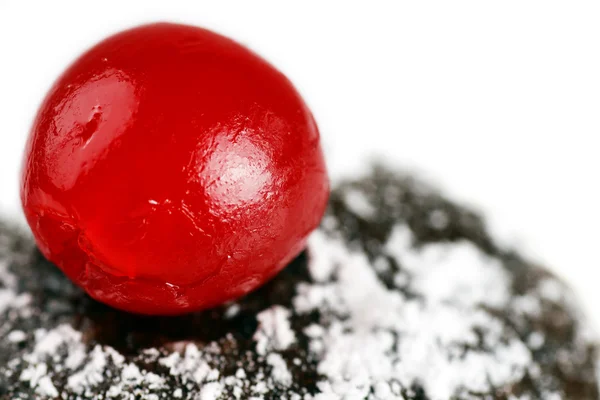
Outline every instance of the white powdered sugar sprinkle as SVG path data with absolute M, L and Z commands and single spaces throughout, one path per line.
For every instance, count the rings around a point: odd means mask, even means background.
M 3 286 L 0 286 L 0 313 L 1 313 L 8 309 L 17 298 L 15 290 L 16 284 L 16 279 L 13 275 L 8 272 L 8 265 L 6 260 L 0 259 L 0 276 Z
M 466 392 L 485 392 L 491 385 L 498 386 L 520 380 L 531 363 L 531 352 L 517 337 L 507 338 L 501 323 L 480 307 L 498 308 L 506 306 L 510 300 L 510 279 L 498 261 L 484 255 L 474 246 L 466 242 L 452 245 L 434 244 L 418 250 L 412 247 L 412 233 L 404 226 L 397 226 L 385 249 L 412 277 L 412 288 L 417 297 L 413 299 L 407 298 L 398 291 L 387 289 L 377 277 L 365 254 L 349 250 L 341 239 L 332 239 L 321 233 L 314 234 L 310 239 L 311 258 L 311 269 L 319 266 L 314 278 L 320 283 L 301 286 L 295 304 L 299 311 L 307 312 L 313 309 L 330 310 L 343 318 L 335 319 L 325 328 L 315 325 L 309 327 L 305 333 L 311 338 L 310 348 L 322 359 L 318 366 L 318 372 L 327 377 L 319 386 L 327 399 L 366 398 L 375 390 L 378 399 L 403 399 L 399 387 L 410 388 L 413 383 L 420 383 L 432 400 L 443 400 Z M 463 354 L 463 348 L 479 346 L 481 340 L 489 352 L 470 351 Z M 337 281 L 326 282 L 325 278 L 335 269 Z M 389 382 L 398 382 L 397 388 Z
M 187 344 L 185 348 L 184 354 L 174 353 L 164 358 L 160 359 L 159 363 L 169 368 L 172 375 L 181 376 L 183 383 L 192 382 L 198 384 L 215 380 L 220 376 L 218 370 L 211 368 L 196 345 L 192 344 Z
M 284 386 L 290 386 L 292 382 L 292 377 L 288 369 L 285 361 L 280 354 L 272 353 L 267 356 L 266 361 L 272 368 L 272 372 L 271 373 L 274 380 Z
M 274 306 L 256 315 L 259 325 L 254 337 L 257 343 L 257 352 L 261 355 L 266 355 L 268 351 L 278 350 L 279 351 L 287 349 L 295 340 L 295 335 L 289 324 L 289 320 L 290 312 L 283 307 L 279 306 Z
M 346 205 L 351 211 L 365 219 L 369 219 L 375 215 L 376 211 L 372 204 L 369 201 L 366 196 L 362 191 L 350 189 L 344 193 L 344 200 Z

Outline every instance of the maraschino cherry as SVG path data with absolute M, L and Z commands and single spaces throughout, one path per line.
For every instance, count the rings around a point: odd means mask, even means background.
M 328 182 L 317 127 L 311 113 L 288 79 L 260 57 L 230 39 L 197 27 L 162 23 L 131 29 L 106 39 L 81 56 L 57 81 L 40 108 L 26 149 L 21 194 L 25 213 L 41 252 L 95 299 L 120 309 L 143 314 L 179 314 L 214 306 L 248 293 L 276 274 L 303 249 L 307 237 L 323 216 L 328 196 Z

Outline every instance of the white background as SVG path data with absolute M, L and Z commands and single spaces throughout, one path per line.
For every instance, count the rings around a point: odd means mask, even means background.
M 0 0 L 0 214 L 21 221 L 17 187 L 21 152 L 37 106 L 54 79 L 81 51 L 113 32 L 144 22 L 163 20 L 193 23 L 224 33 L 254 49 L 286 73 L 304 95 L 319 122 L 332 177 L 352 175 L 368 157 L 384 156 L 392 163 L 413 169 L 444 189 L 451 196 L 484 212 L 496 234 L 565 277 L 573 286 L 600 328 L 600 255 L 600 195 L 598 190 L 600 165 L 596 138 L 600 132 L 600 1 L 542 1 L 374 2 L 366 1 L 233 2 L 109 1 L 80 2 Z

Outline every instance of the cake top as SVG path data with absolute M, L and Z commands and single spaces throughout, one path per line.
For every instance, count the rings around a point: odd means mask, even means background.
M 494 244 L 478 215 L 450 202 L 420 182 L 378 167 L 368 177 L 339 185 L 332 193 L 329 209 L 320 229 L 311 236 L 307 250 L 266 286 L 236 302 L 207 312 L 172 318 L 141 317 L 113 310 L 90 299 L 34 251 L 31 241 L 5 226 L 0 227 L 0 398 L 27 399 L 34 393 L 38 398 L 177 399 L 352 399 L 402 400 L 490 399 L 598 399 L 597 353 L 592 332 L 580 314 L 569 290 L 554 277 L 511 251 Z

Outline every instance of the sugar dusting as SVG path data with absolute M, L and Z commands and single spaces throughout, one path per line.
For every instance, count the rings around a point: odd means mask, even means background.
M 254 337 L 257 343 L 256 349 L 259 354 L 264 356 L 270 351 L 277 350 L 279 351 L 287 349 L 295 340 L 295 333 L 290 329 L 289 318 L 291 312 L 280 306 L 274 306 L 256 315 L 259 325 Z
M 365 254 L 348 250 L 342 241 L 316 232 L 311 238 L 310 246 L 321 250 L 312 254 L 315 265 L 337 266 L 338 281 L 303 286 L 295 302 L 303 312 L 332 310 L 345 317 L 334 319 L 326 328 L 312 327 L 307 334 L 312 338 L 311 347 L 322 358 L 317 369 L 329 379 L 319 384 L 322 392 L 342 398 L 366 398 L 375 390 L 381 399 L 402 399 L 401 393 L 392 389 L 393 381 L 406 388 L 418 382 L 433 400 L 447 399 L 460 394 L 489 391 L 493 387 L 503 386 L 521 380 L 531 363 L 531 352 L 516 336 L 510 337 L 500 322 L 480 307 L 505 307 L 511 299 L 510 278 L 497 260 L 485 256 L 471 244 L 433 245 L 417 250 L 411 247 L 412 234 L 403 226 L 397 226 L 386 247 L 397 262 L 411 272 L 415 298 L 407 299 L 399 291 L 386 289 L 377 277 Z M 479 346 L 482 341 L 491 352 L 463 352 L 465 348 Z
M 533 290 L 518 294 L 514 292 L 512 276 L 499 259 L 486 254 L 469 241 L 439 242 L 415 246 L 416 236 L 406 223 L 396 223 L 375 259 L 345 241 L 336 219 L 330 216 L 323 224 L 328 228 L 315 232 L 310 236 L 308 270 L 312 280 L 297 284 L 290 305 L 271 305 L 256 315 L 257 326 L 253 334 L 252 360 L 241 361 L 238 368 L 224 370 L 219 362 L 224 353 L 223 343 L 172 342 L 168 347 L 143 349 L 133 358 L 109 346 L 86 342 L 85 333 L 64 322 L 49 329 L 38 329 L 31 332 L 15 329 L 10 321 L 34 313 L 30 293 L 19 293 L 17 278 L 8 268 L 13 260 L 1 257 L 11 252 L 0 251 L 0 316 L 5 315 L 6 323 L 0 326 L 0 339 L 26 348 L 0 369 L 0 385 L 19 367 L 18 379 L 41 399 L 65 398 L 86 399 L 101 391 L 105 399 L 130 399 L 158 400 L 168 398 L 191 400 L 253 399 L 322 400 L 402 400 L 418 398 L 436 400 L 475 398 L 473 394 L 497 393 L 517 385 L 527 376 L 539 379 L 542 369 L 533 355 L 549 340 L 543 331 L 533 330 L 523 339 L 494 312 L 500 310 L 526 317 L 540 315 L 543 302 L 571 303 L 563 284 L 551 277 L 543 278 Z M 364 219 L 377 218 L 377 209 L 362 192 L 353 189 L 343 197 L 349 211 Z M 313 359 L 318 377 L 316 393 L 307 393 L 295 385 L 295 368 L 304 364 Z M 441 210 L 435 210 L 428 218 L 434 229 L 445 229 L 451 219 Z M 306 342 L 308 355 L 292 360 L 285 354 L 301 345 L 302 340 Z M 313 313 L 321 317 L 298 330 L 294 323 Z M 223 315 L 228 320 L 240 314 L 240 305 L 232 304 Z M 579 338 L 583 343 L 594 338 L 582 322 Z M 545 399 L 561 398 L 550 386 L 538 395 Z M 565 353 L 560 348 L 556 357 L 575 357 L 577 352 Z M 385 284 L 378 274 L 392 275 L 391 284 Z M 161 369 L 149 371 L 144 366 L 156 363 Z M 167 382 L 175 378 L 179 385 L 174 387 Z M 230 336 L 228 345 L 235 346 L 235 338 Z
M 0 285 L 0 314 L 6 310 L 11 307 L 17 298 L 16 291 L 15 293 L 16 285 L 16 279 L 13 275 L 8 272 L 8 260 L 4 260 L 0 259 L 0 277 L 2 285 Z

